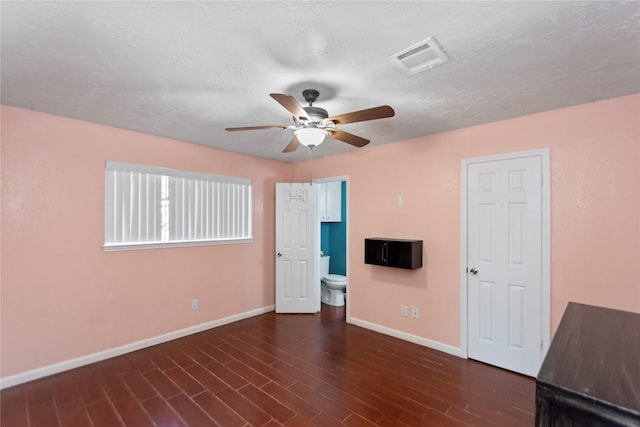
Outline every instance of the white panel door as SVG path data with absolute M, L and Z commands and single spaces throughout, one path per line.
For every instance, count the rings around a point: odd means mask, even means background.
M 305 183 L 276 183 L 276 284 L 276 313 L 313 313 L 320 310 L 320 288 L 318 268 L 319 250 L 319 223 L 317 219 L 316 194 L 316 185 Z
M 470 358 L 532 376 L 537 374 L 542 361 L 542 161 L 538 156 L 490 161 L 469 164 L 467 169 L 468 249 L 468 354 Z

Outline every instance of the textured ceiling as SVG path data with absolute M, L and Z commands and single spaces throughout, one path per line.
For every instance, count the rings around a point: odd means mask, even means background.
M 291 154 L 280 153 L 293 136 L 290 130 L 226 132 L 224 127 L 293 124 L 289 113 L 267 95 L 273 92 L 291 94 L 304 103 L 300 92 L 307 87 L 321 91 L 317 104 L 335 115 L 388 103 L 397 111 L 394 118 L 344 125 L 341 129 L 372 140 L 372 146 L 581 103 L 640 92 L 640 2 L 484 2 L 312 1 L 277 2 L 247 1 L 211 2 L 1 2 L 1 101 L 6 104 L 283 161 L 298 161 L 308 158 L 305 148 Z M 389 56 L 431 36 L 436 36 L 451 61 L 432 70 L 410 76 L 392 65 Z M 313 156 L 325 156 L 355 149 L 332 139 L 315 148 Z

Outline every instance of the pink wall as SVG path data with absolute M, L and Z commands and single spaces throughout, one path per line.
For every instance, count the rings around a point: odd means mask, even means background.
M 274 301 L 274 182 L 289 180 L 291 165 L 84 122 L 2 106 L 2 151 L 1 158 L 2 196 L 1 369 L 2 378 L 37 368 L 102 351 L 225 317 L 272 305 Z M 244 244 L 104 253 L 101 247 L 104 241 L 104 168 L 106 159 L 251 178 L 254 190 L 254 243 Z M 200 310 L 191 311 L 192 298 L 199 298 Z
M 551 164 L 551 290 L 552 332 L 556 329 L 568 300 L 640 312 L 640 94 L 463 129 L 314 160 L 315 178 L 348 175 L 350 179 L 349 255 L 350 315 L 355 318 L 456 347 L 460 347 L 460 192 L 461 160 L 480 156 L 549 147 Z M 363 238 L 375 236 L 424 239 L 425 265 L 422 269 L 411 271 L 374 267 L 363 263 Z M 400 304 L 420 307 L 420 320 L 400 316 Z M 296 164 L 296 177 L 301 180 L 308 180 L 307 165 Z M 398 192 L 403 193 L 404 205 L 400 209 L 396 202 Z
M 289 165 L 113 128 L 2 106 L 1 155 L 2 197 L 0 253 L 1 378 L 273 304 L 274 182 L 308 178 L 307 162 Z M 546 147 L 551 148 L 552 236 L 551 282 L 552 324 L 554 331 L 569 300 L 640 312 L 640 94 L 504 121 L 314 160 L 315 178 L 350 175 L 350 309 L 353 317 L 456 347 L 460 346 L 460 161 L 465 158 Z M 254 187 L 254 243 L 247 244 L 104 253 L 101 248 L 104 236 L 104 163 L 106 159 L 253 178 Z M 424 239 L 426 267 L 415 271 L 376 268 L 363 264 L 363 238 L 374 235 Z M 400 304 L 417 305 L 421 310 L 419 320 L 399 316 Z M 189 309 L 192 297 L 200 299 L 199 311 Z M 396 207 L 397 192 L 403 192 L 404 207 Z

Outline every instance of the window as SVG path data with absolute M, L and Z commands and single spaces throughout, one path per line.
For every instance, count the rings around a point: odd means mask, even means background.
M 250 179 L 220 176 L 182 171 L 164 168 L 108 161 L 106 165 L 106 175 L 105 250 L 118 250 L 155 247 L 247 242 L 252 240 L 252 184 Z

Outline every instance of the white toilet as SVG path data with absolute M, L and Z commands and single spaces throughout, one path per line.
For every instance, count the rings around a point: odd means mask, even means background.
M 330 256 L 323 256 L 320 261 L 321 265 L 320 271 L 321 275 L 321 299 L 323 303 L 334 306 L 344 306 L 345 302 L 345 293 L 347 282 L 346 276 L 341 275 L 329 274 L 329 270 Z

